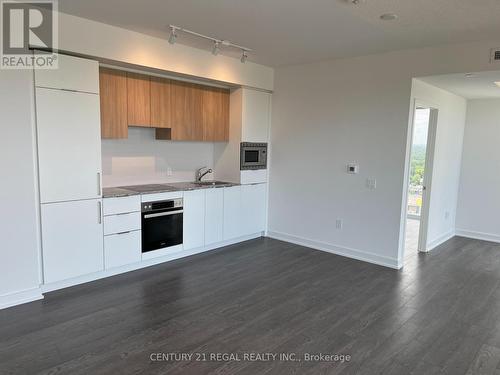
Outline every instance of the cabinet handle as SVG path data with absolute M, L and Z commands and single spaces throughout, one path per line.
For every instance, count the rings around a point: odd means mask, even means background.
M 101 196 L 101 173 L 99 172 L 97 172 L 97 186 L 98 196 Z
M 98 203 L 98 224 L 101 224 L 102 222 L 102 210 L 101 203 L 100 201 L 96 202 Z

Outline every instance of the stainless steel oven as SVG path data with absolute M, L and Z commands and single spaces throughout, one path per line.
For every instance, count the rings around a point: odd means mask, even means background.
M 242 142 L 240 145 L 240 170 L 246 170 L 267 169 L 267 143 L 256 143 Z
M 144 253 L 181 244 L 183 243 L 183 199 L 173 199 L 153 202 L 146 202 L 142 203 L 142 252 Z

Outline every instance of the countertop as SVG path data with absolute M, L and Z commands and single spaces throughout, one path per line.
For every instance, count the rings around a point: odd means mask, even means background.
M 103 198 L 111 198 L 150 194 L 167 192 L 186 191 L 199 190 L 204 189 L 229 187 L 241 185 L 237 183 L 227 182 L 223 182 L 223 185 L 200 185 L 193 182 L 174 182 L 176 183 L 154 184 L 154 188 L 147 191 L 139 191 L 142 187 L 151 186 L 151 184 L 137 185 L 126 186 L 108 187 L 103 188 Z

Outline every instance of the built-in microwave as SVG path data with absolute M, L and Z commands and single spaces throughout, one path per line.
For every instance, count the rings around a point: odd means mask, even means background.
M 267 143 L 258 143 L 242 142 L 240 145 L 240 170 L 248 170 L 267 169 Z

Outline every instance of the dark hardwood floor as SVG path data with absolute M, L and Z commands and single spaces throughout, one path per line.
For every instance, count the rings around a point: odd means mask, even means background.
M 0 374 L 292 374 L 500 374 L 500 245 L 456 237 L 429 254 L 406 257 L 404 270 L 397 271 L 270 239 L 259 239 L 142 270 L 47 294 L 44 300 L 0 311 Z M 208 357 L 215 354 L 240 356 L 234 360 L 197 361 L 202 354 L 189 360 L 151 361 L 151 353 L 203 353 Z M 247 353 L 295 353 L 297 361 L 256 361 L 242 360 Z M 351 355 L 350 362 L 305 361 L 305 353 Z M 152 359 L 167 359 L 156 354 Z

